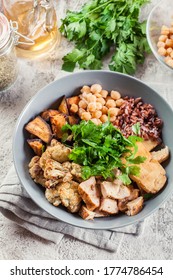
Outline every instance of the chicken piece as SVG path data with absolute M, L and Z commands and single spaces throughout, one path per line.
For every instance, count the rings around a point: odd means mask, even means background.
M 55 187 L 50 189 L 46 189 L 45 194 L 46 199 L 52 204 L 55 206 L 59 206 L 61 203 L 60 197 L 58 191 L 59 186 L 58 185 Z
M 111 198 L 115 199 L 117 194 L 118 194 L 118 193 L 120 189 L 120 185 L 121 187 L 122 183 L 121 181 L 117 179 L 115 183 L 114 182 L 104 181 L 101 183 L 101 192 L 103 197 L 106 198 Z
M 99 190 L 96 186 L 96 181 L 94 175 L 87 180 L 79 184 L 78 190 L 83 200 L 86 204 L 87 208 L 91 211 L 92 211 L 100 206 L 100 194 Z
M 113 182 L 105 181 L 101 183 L 101 192 L 104 198 L 121 199 L 122 199 L 129 196 L 130 195 L 130 191 L 129 188 L 123 185 L 121 180 L 117 179 L 116 178 Z
M 136 154 L 136 156 L 142 156 L 146 157 L 146 159 L 143 164 L 142 162 L 140 165 L 140 175 L 138 176 L 130 175 L 130 178 L 137 183 L 137 184 L 140 190 L 141 188 L 148 193 L 156 193 L 162 189 L 165 184 L 167 179 L 166 177 L 166 173 L 164 169 L 160 164 L 158 161 L 152 159 L 151 155 L 152 154 L 148 152 L 143 144 L 139 142 L 138 145 L 138 150 Z
M 128 216 L 133 216 L 137 214 L 142 210 L 143 206 L 144 200 L 142 196 L 141 196 L 137 198 L 136 199 L 131 201 L 127 203 L 127 207 L 128 211 L 127 209 L 126 213 Z
M 83 204 L 79 211 L 79 215 L 85 220 L 93 220 L 95 216 L 95 212 L 88 210 Z
M 47 159 L 45 166 L 44 173 L 44 177 L 49 180 L 53 180 L 54 183 L 57 182 L 57 183 L 63 181 L 63 182 L 67 182 L 72 180 L 72 176 L 68 169 L 64 168 L 61 163 L 58 162 L 52 159 Z
M 82 199 L 78 191 L 78 183 L 73 181 L 71 181 L 69 182 L 63 183 L 59 185 L 58 192 L 59 195 L 62 203 L 69 211 L 73 213 L 78 212 L 81 206 L 81 203 Z
M 96 209 L 94 210 L 95 216 L 95 218 L 105 217 L 109 216 L 109 214 L 105 212 L 98 210 L 100 209 Z
M 155 140 L 144 140 L 142 143 L 144 146 L 146 150 L 150 152 L 151 151 L 156 147 L 159 145 L 160 141 L 157 140 L 153 141 Z
M 118 210 L 117 201 L 109 198 L 102 198 L 101 200 L 101 204 L 99 208 L 99 210 L 111 215 L 119 213 L 118 212 Z
M 44 178 L 43 171 L 40 166 L 40 157 L 38 156 L 34 156 L 31 160 L 29 164 L 29 172 L 31 176 L 31 177 L 34 181 L 35 182 L 39 184 L 44 187 L 45 187 L 46 179 Z
M 159 162 L 154 160 L 149 160 L 151 161 L 147 161 L 142 164 L 140 164 L 140 175 L 138 176 L 130 175 L 130 178 L 137 183 L 137 184 L 140 189 L 142 188 L 145 192 L 150 193 L 156 193 L 160 191 L 164 186 L 165 184 L 167 179 L 165 175 L 166 173 L 164 169 L 160 164 Z
M 82 167 L 78 164 L 74 163 L 73 162 L 71 166 L 72 166 L 71 174 L 73 175 L 75 181 L 80 182 L 82 182 L 82 172 L 81 174 L 82 170 Z
M 118 201 L 118 208 L 121 212 L 125 212 L 127 209 L 127 204 L 128 202 L 133 200 L 137 198 L 138 198 L 140 192 L 139 189 L 134 189 L 130 188 L 130 196 L 127 197 Z
M 160 163 L 164 162 L 165 161 L 169 158 L 169 149 L 166 145 L 165 148 L 164 148 L 160 150 L 151 152 L 152 159 L 156 160 Z

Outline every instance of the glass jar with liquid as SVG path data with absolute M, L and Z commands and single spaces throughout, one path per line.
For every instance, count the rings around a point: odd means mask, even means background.
M 58 46 L 60 39 L 60 33 L 57 26 L 57 21 L 56 12 L 53 4 L 53 0 L 24 0 L 26 1 L 18 0 L 3 0 L 3 11 L 6 17 L 10 20 L 17 23 L 18 28 L 18 32 L 23 35 L 20 39 L 20 43 L 16 46 L 18 56 L 26 57 L 31 58 L 37 57 L 44 56 L 56 46 Z
M 15 81 L 17 77 L 18 73 L 18 65 L 16 53 L 15 48 L 15 35 L 12 30 L 10 26 L 10 24 L 7 18 L 1 13 L 0 14 L 0 92 L 1 92 L 9 88 Z

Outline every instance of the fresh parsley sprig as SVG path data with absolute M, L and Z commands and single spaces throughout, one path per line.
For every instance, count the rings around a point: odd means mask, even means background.
M 135 157 L 137 150 L 137 146 L 136 142 L 141 141 L 143 139 L 135 135 L 125 138 L 118 129 L 115 128 L 109 121 L 103 124 L 96 125 L 91 121 L 81 121 L 80 124 L 71 126 L 72 125 L 66 124 L 62 129 L 65 134 L 68 132 L 72 134 L 74 143 L 72 151 L 70 155 L 69 154 L 69 159 L 78 164 L 82 165 L 82 178 L 85 180 L 92 176 L 103 176 L 106 180 L 108 177 L 115 178 L 114 169 L 119 168 L 123 174 L 120 177 L 124 184 L 130 184 L 131 180 L 130 181 L 129 175 L 134 175 L 138 176 L 140 172 L 139 164 L 145 162 L 145 157 L 139 156 Z
M 141 7 L 149 1 L 147 0 L 93 0 L 84 5 L 80 11 L 78 12 L 67 11 L 66 17 L 62 20 L 62 24 L 60 30 L 67 39 L 75 43 L 75 48 L 63 58 L 64 63 L 63 64 L 62 69 L 66 71 L 73 71 L 76 66 L 85 69 L 102 69 L 102 59 L 114 48 L 114 53 L 110 62 L 109 65 L 110 70 L 121 72 L 129 74 L 134 74 L 139 63 L 143 63 L 145 56 L 145 52 L 150 52 L 146 37 L 146 22 L 139 22 L 139 15 Z

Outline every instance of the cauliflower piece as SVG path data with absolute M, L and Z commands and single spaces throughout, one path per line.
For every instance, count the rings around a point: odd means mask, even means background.
M 59 186 L 54 187 L 56 188 L 46 189 L 45 194 L 46 199 L 52 204 L 57 207 L 58 206 L 62 203 L 61 202 L 60 197 L 58 191 Z
M 73 212 L 78 212 L 81 206 L 81 203 L 82 199 L 78 191 L 78 183 L 74 181 L 70 181 L 70 182 L 61 183 L 59 186 L 58 191 L 58 193 L 62 203 L 70 212 L 75 213 Z
M 45 187 L 46 179 L 44 177 L 43 171 L 40 166 L 40 157 L 38 156 L 34 156 L 31 160 L 28 166 L 29 168 L 29 172 L 31 176 L 31 177 L 34 181 L 35 182 L 43 186 L 44 187 Z

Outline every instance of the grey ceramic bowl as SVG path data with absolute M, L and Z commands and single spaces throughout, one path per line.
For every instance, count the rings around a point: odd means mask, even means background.
M 42 111 L 47 108 L 55 107 L 57 103 L 57 99 L 63 95 L 70 96 L 77 92 L 84 85 L 90 85 L 94 83 L 98 83 L 102 85 L 104 89 L 111 90 L 118 90 L 124 96 L 142 97 L 143 101 L 150 103 L 155 106 L 159 116 L 163 119 L 164 123 L 163 132 L 163 140 L 165 144 L 169 146 L 171 154 L 173 154 L 173 112 L 168 104 L 153 90 L 143 83 L 136 79 L 126 75 L 108 71 L 84 71 L 69 75 L 53 82 L 39 91 L 31 100 L 24 109 L 19 117 L 15 130 L 13 141 L 13 148 L 14 162 L 17 173 L 22 184 L 32 199 L 43 209 L 53 216 L 60 220 L 76 226 L 93 229 L 107 229 L 123 227 L 141 221 L 154 212 L 164 201 L 170 197 L 173 190 L 172 182 L 173 180 L 173 162 L 171 158 L 169 160 L 165 165 L 168 178 L 165 188 L 156 196 L 152 199 L 147 201 L 142 211 L 135 216 L 130 217 L 125 215 L 120 215 L 103 218 L 97 218 L 93 221 L 86 221 L 76 214 L 68 213 L 64 208 L 52 206 L 45 198 L 43 188 L 35 184 L 28 172 L 28 164 L 33 154 L 26 141 L 27 137 L 27 133 L 24 129 L 25 124 Z

